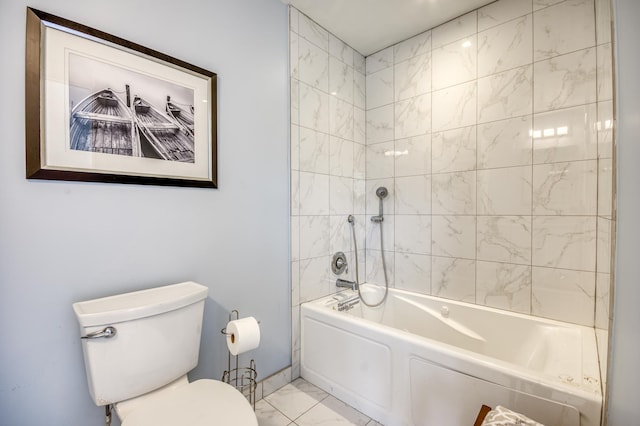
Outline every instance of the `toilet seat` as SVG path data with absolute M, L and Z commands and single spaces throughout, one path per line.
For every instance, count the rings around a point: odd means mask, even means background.
M 183 386 L 180 386 L 141 405 L 129 413 L 122 420 L 122 426 L 204 426 L 225 425 L 254 426 L 258 425 L 257 419 L 253 410 L 247 399 L 237 390 L 229 384 L 215 380 L 201 379 Z

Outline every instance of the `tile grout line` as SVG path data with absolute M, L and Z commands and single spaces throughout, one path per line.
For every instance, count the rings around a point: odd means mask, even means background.
M 321 399 L 319 400 L 305 411 L 298 416 L 290 421 L 294 422 L 298 420 L 303 416 L 306 414 L 321 403 L 323 401 L 329 397 L 330 395 L 329 393 L 325 392 L 325 396 Z M 306 392 L 300 391 L 300 392 L 308 395 Z
M 474 169 L 475 175 L 475 207 L 474 224 L 475 226 L 474 241 L 474 303 L 478 305 L 478 256 L 479 252 L 478 237 L 478 154 L 477 143 L 478 139 L 479 95 L 479 80 L 480 82 L 479 69 L 479 21 L 478 12 L 476 12 L 476 32 L 475 55 L 476 72 L 475 85 L 476 110 L 475 123 L 475 142 L 476 160 Z
M 534 241 L 533 237 L 534 231 L 533 217 L 534 207 L 534 152 L 534 141 L 533 134 L 531 134 L 529 140 L 530 145 L 531 176 L 530 217 L 530 248 L 529 275 L 530 281 L 528 314 L 533 316 L 533 263 Z M 535 73 L 532 69 L 531 84 L 531 127 L 530 131 L 532 132 L 535 125 Z M 533 64 L 535 53 L 535 14 L 533 10 L 533 0 L 532 1 L 532 24 L 531 59 Z
M 290 422 L 294 422 L 289 417 L 274 405 L 269 402 L 266 398 L 261 399 L 277 412 L 284 416 Z

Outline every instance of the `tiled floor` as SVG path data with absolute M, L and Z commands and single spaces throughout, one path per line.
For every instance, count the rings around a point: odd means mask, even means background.
M 383 426 L 351 407 L 303 379 L 299 378 L 276 391 L 256 403 L 256 412 L 260 426 L 297 426 L 338 425 Z

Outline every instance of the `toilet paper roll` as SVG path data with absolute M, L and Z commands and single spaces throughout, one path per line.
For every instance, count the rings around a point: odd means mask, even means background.
M 260 329 L 257 321 L 253 316 L 231 321 L 226 325 L 227 343 L 228 348 L 232 355 L 237 355 L 248 351 L 257 348 L 260 342 Z

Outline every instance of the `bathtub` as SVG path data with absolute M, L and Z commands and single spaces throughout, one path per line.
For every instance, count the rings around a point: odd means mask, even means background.
M 482 404 L 494 407 L 498 404 L 522 413 L 548 426 L 600 426 L 602 400 L 599 368 L 594 329 L 395 289 L 390 289 L 387 302 L 377 308 L 367 308 L 360 302 L 347 311 L 338 311 L 339 304 L 355 295 L 351 290 L 303 304 L 301 308 L 301 373 L 302 377 L 386 426 L 404 425 L 451 426 L 472 425 Z M 382 297 L 383 289 L 372 285 L 362 285 L 363 297 L 371 303 Z

